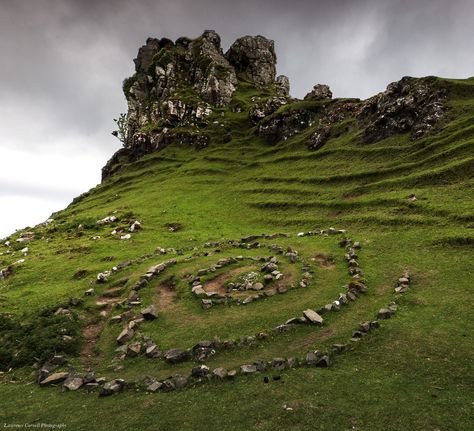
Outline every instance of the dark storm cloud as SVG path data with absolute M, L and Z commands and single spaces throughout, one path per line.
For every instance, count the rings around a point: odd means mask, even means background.
M 148 36 L 176 38 L 183 35 L 196 38 L 205 29 L 215 29 L 221 36 L 224 50 L 240 35 L 260 34 L 275 40 L 278 59 L 278 72 L 290 76 L 293 95 L 301 97 L 316 83 L 328 83 L 336 96 L 365 98 L 384 89 L 388 83 L 405 75 L 421 76 L 430 74 L 457 77 L 474 76 L 474 57 L 472 53 L 474 2 L 469 0 L 231 0 L 0 0 L 0 160 L 12 167 L 8 182 L 2 182 L 1 196 L 28 193 L 27 181 L 32 184 L 30 196 L 38 196 L 38 187 L 58 188 L 51 194 L 75 196 L 77 189 L 87 189 L 99 180 L 99 168 L 120 144 L 109 134 L 114 126 L 112 118 L 127 109 L 120 89 L 123 78 L 133 73 L 133 58 Z M 25 154 L 29 154 L 28 169 L 24 168 Z M 13 176 L 19 171 L 21 182 Z

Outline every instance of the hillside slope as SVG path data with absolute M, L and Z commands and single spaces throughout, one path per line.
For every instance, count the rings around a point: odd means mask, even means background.
M 239 40 L 224 57 L 214 32 L 206 32 L 200 39 L 176 43 L 150 40 L 136 60 L 137 73 L 124 87 L 126 94 L 137 83 L 129 102 L 127 142 L 104 169 L 104 181 L 42 224 L 7 237 L 0 259 L 0 319 L 1 419 L 6 423 L 65 423 L 71 429 L 131 429 L 253 429 L 466 430 L 472 428 L 474 391 L 472 298 L 474 226 L 474 79 L 404 78 L 368 101 L 333 99 L 325 86 L 316 86 L 304 101 L 290 98 L 284 77 L 275 79 L 273 44 L 263 38 Z M 63 371 L 81 382 L 78 392 L 29 384 Z M 168 75 L 164 91 L 154 72 L 171 64 L 179 71 L 172 86 Z M 109 398 L 99 377 L 125 380 L 109 390 L 123 392 Z M 324 319 L 322 326 L 310 323 L 311 309 Z M 256 66 L 244 58 L 267 59 Z M 378 312 L 389 306 L 390 320 Z M 66 374 L 52 382 L 61 387 Z M 280 326 L 295 316 L 298 322 Z M 259 55 L 247 55 L 252 47 Z M 406 285 L 398 294 L 394 287 Z

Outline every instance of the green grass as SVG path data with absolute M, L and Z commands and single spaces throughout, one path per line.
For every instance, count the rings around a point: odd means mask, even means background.
M 415 142 L 401 134 L 367 146 L 360 142 L 358 128 L 333 138 L 318 152 L 307 151 L 308 139 L 315 126 L 271 147 L 257 137 L 245 111 L 216 110 L 208 129 L 212 145 L 202 150 L 173 145 L 125 166 L 104 183 L 94 188 L 54 217 L 52 225 L 32 228 L 36 235 L 23 264 L 16 266 L 14 274 L 0 283 L 0 313 L 12 313 L 16 329 L 0 328 L 2 343 L 0 361 L 6 362 L 4 350 L 22 355 L 25 366 L 0 375 L 0 418 L 4 423 L 63 422 L 71 429 L 151 429 L 362 430 L 472 430 L 474 408 L 473 289 L 474 170 L 473 157 L 474 80 L 439 80 L 449 87 L 449 110 L 440 129 Z M 328 350 L 335 342 L 346 342 L 360 322 L 374 318 L 377 310 L 394 298 L 393 286 L 405 268 L 413 275 L 412 289 L 399 300 L 399 312 L 348 352 L 336 357 L 330 369 L 302 368 L 282 373 L 282 381 L 263 383 L 261 375 L 240 378 L 233 382 L 215 382 L 164 394 L 149 394 L 128 390 L 119 396 L 97 399 L 97 394 L 64 393 L 58 388 L 40 388 L 33 384 L 36 349 L 62 348 L 53 335 L 38 341 L 37 331 L 27 331 L 42 322 L 41 313 L 78 297 L 85 301 L 73 310 L 81 316 L 80 325 L 104 321 L 92 363 L 98 375 L 141 381 L 146 374 L 161 378 L 188 372 L 194 361 L 174 366 L 143 357 L 113 362 L 120 325 L 109 324 L 108 318 L 101 318 L 95 302 L 110 286 L 123 285 L 120 296 L 128 295 L 132 285 L 152 265 L 174 257 L 181 261 L 140 292 L 144 305 L 158 300 L 158 285 L 174 275 L 175 295 L 171 305 L 159 310 L 159 319 L 141 325 L 140 332 L 150 335 L 163 348 L 192 346 L 197 341 L 214 337 L 236 338 L 267 330 L 310 307 L 319 307 L 334 299 L 348 281 L 347 269 L 336 236 L 295 237 L 296 232 L 332 226 L 348 230 L 348 236 L 363 243 L 359 259 L 370 289 L 356 302 L 328 316 L 322 329 L 300 325 L 289 333 L 274 335 L 254 346 L 219 353 L 205 363 L 211 367 L 230 367 L 280 356 L 303 356 L 312 349 Z M 226 247 L 211 256 L 195 256 L 186 263 L 182 259 L 198 252 L 215 250 L 202 247 L 205 242 L 238 239 L 247 234 L 290 232 L 292 237 L 261 241 L 295 247 L 314 269 L 312 284 L 306 289 L 297 289 L 243 306 L 216 306 L 204 312 L 182 276 L 215 263 L 220 257 L 269 255 L 268 248 L 246 250 Z M 133 264 L 117 273 L 104 285 L 94 285 L 96 296 L 83 297 L 97 274 L 129 259 Z M 243 81 L 230 106 L 248 108 L 252 97 L 263 95 L 251 85 Z M 137 218 L 144 228 L 126 242 L 109 235 L 115 227 L 128 227 Z M 15 244 L 15 253 L 0 255 L 1 269 L 21 258 L 20 245 Z M 308 259 L 319 253 L 334 257 L 334 266 L 324 267 Z M 71 364 L 81 371 L 85 364 L 72 348 L 67 354 Z M 157 247 L 183 249 L 183 255 L 158 255 L 153 253 Z M 118 223 L 99 227 L 95 222 L 117 211 Z M 224 131 L 232 130 L 232 141 L 222 145 L 219 140 Z M 87 277 L 78 280 L 72 277 L 80 270 L 87 270 Z M 167 227 L 178 223 L 183 228 L 173 233 Z M 412 192 L 418 197 L 414 203 L 406 199 Z M 294 406 L 294 411 L 285 411 L 283 404 Z M 294 266 L 299 276 L 301 261 Z

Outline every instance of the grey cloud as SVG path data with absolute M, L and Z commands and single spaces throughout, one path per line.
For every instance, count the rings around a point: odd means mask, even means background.
M 420 76 L 430 74 L 458 77 L 474 76 L 474 58 L 472 54 L 474 3 L 470 0 L 227 0 L 0 0 L 0 55 L 2 59 L 0 70 L 0 148 L 11 148 L 40 153 L 46 148 L 74 157 L 74 152 L 97 154 L 103 163 L 120 145 L 110 134 L 114 126 L 112 118 L 127 109 L 121 91 L 122 80 L 133 72 L 133 58 L 148 36 L 176 38 L 183 35 L 196 38 L 204 29 L 214 29 L 219 32 L 225 50 L 237 37 L 247 34 L 261 34 L 275 40 L 278 59 L 278 72 L 290 76 L 293 95 L 301 97 L 316 83 L 329 83 L 335 96 L 365 98 L 384 89 L 388 83 L 407 75 Z M 85 179 L 75 187 L 66 187 L 71 193 L 78 188 L 91 187 L 100 175 Z M 24 193 L 10 184 L 2 185 L 3 193 Z M 30 177 L 31 191 L 40 179 Z M 17 159 L 6 163 L 19 163 Z

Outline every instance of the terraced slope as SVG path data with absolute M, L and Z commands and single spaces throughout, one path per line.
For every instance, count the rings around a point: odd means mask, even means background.
M 1 418 L 5 423 L 30 422 L 66 423 L 69 429 L 131 429 L 255 429 L 466 430 L 472 428 L 474 391 L 472 298 L 474 226 L 474 126 L 474 80 L 436 80 L 438 86 L 447 89 L 447 111 L 435 129 L 414 142 L 406 132 L 369 144 L 362 139 L 363 128 L 353 116 L 344 121 L 341 131 L 317 151 L 308 151 L 308 143 L 317 123 L 271 146 L 258 136 L 247 114 L 257 90 L 242 80 L 233 98 L 246 108 L 240 113 L 224 108 L 214 109 L 207 131 L 213 138 L 222 134 L 214 117 L 233 133 L 228 143 L 211 139 L 209 146 L 199 150 L 176 143 L 126 164 L 125 160 L 113 175 L 60 212 L 52 215 L 52 222 L 12 234 L 0 257 L 1 268 L 11 266 L 11 273 L 0 281 L 0 313 Z M 65 355 L 67 363 L 56 370 L 73 370 L 82 377 L 89 370 L 109 381 L 120 378 L 126 381 L 122 394 L 96 399 L 101 388 L 64 392 L 59 388 L 34 386 L 39 366 L 56 354 Z M 158 318 L 132 324 L 131 339 L 119 344 L 116 339 L 127 324 L 140 316 L 140 310 L 154 304 Z M 305 321 L 274 329 L 309 309 L 317 310 L 324 319 L 323 326 Z M 344 254 L 354 250 L 365 281 L 357 289 Z M 264 281 L 261 268 L 274 255 L 283 278 Z M 218 292 L 210 309 L 203 309 L 202 297 L 190 291 L 194 280 L 208 292 Z M 176 365 L 162 356 L 170 348 L 191 349 L 205 339 L 213 342 L 196 346 Z M 394 316 L 364 330 L 360 323 L 377 320 L 379 311 L 395 300 Z M 239 284 L 252 272 L 264 289 L 226 289 L 230 282 Z M 173 260 L 172 265 L 147 277 L 149 282 L 133 296 L 133 288 L 155 265 Z M 405 270 L 410 274 L 410 287 L 399 295 L 393 291 Z M 211 376 L 215 368 L 239 371 L 234 378 Z M 241 240 L 247 235 L 286 233 L 282 236 Z M 140 220 L 141 227 L 122 240 L 134 220 Z M 361 249 L 353 249 L 353 243 L 338 244 L 345 237 L 361 243 Z M 345 304 L 340 295 L 351 291 L 357 298 Z M 176 375 L 188 376 L 195 369 L 184 388 Z M 113 215 L 117 221 L 98 225 L 97 221 Z M 97 274 L 110 270 L 103 283 L 97 283 Z M 289 107 L 283 106 L 272 115 L 281 115 Z M 239 367 L 251 365 L 249 376 Z M 320 102 L 299 102 L 308 108 Z M 157 393 L 148 394 L 156 380 Z M 337 300 L 331 311 L 322 309 Z M 346 231 L 334 234 L 329 227 Z M 144 349 L 155 346 L 147 356 Z M 320 358 L 329 356 L 329 365 Z

